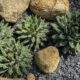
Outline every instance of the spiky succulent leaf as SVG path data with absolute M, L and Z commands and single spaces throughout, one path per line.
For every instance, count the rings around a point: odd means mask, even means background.
M 23 76 L 26 72 L 28 67 L 29 69 L 31 61 L 32 60 L 32 56 L 30 52 L 27 47 L 25 47 L 21 44 L 19 43 L 21 42 L 16 42 L 15 40 L 11 38 L 12 39 L 6 39 L 2 41 L 2 45 L 0 45 L 0 74 L 6 76 L 6 75 L 9 76 L 17 76 L 15 77 L 19 76 Z
M 12 35 L 13 31 L 13 29 L 11 29 L 10 25 L 9 27 L 7 23 L 4 23 L 4 21 L 1 21 L 0 24 L 0 39 L 3 39 L 12 37 L 13 33 Z
M 52 38 L 53 36 L 53 41 L 55 42 L 57 47 L 61 47 L 64 49 L 62 49 L 64 53 L 68 53 L 68 52 L 72 53 L 70 52 L 75 53 L 80 53 L 80 11 L 75 11 L 77 12 L 68 12 L 64 15 L 62 16 L 58 16 L 57 18 L 57 22 L 53 24 L 52 23 L 53 30 L 53 34 Z
M 39 49 L 39 47 L 44 45 L 44 43 L 42 42 L 46 41 L 46 35 L 48 32 L 48 27 L 46 22 L 45 24 L 45 21 L 40 18 L 39 18 L 36 16 L 30 16 L 26 17 L 24 20 L 23 19 L 21 23 L 17 25 L 17 29 L 16 32 L 18 35 L 18 40 L 19 40 L 23 41 L 24 44 L 29 44 L 29 48 L 33 48 L 36 49 L 34 50 Z

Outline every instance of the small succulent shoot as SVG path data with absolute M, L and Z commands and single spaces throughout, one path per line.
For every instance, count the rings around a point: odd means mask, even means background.
M 72 53 L 77 54 L 75 53 L 80 53 L 80 11 L 75 11 L 77 12 L 72 11 L 74 12 L 68 12 L 64 15 L 62 16 L 58 16 L 57 18 L 57 22 L 56 22 L 52 24 L 53 30 L 53 36 L 52 37 L 54 42 L 57 47 L 62 47 L 63 49 L 62 48 L 63 52 L 63 53 L 67 54 L 65 53 Z
M 23 20 L 22 21 L 21 23 L 17 25 L 17 27 L 16 32 L 18 36 L 18 40 L 22 41 L 24 43 L 22 44 L 27 44 L 30 49 L 34 49 L 34 51 L 39 49 L 41 47 L 39 46 L 44 46 L 44 42 L 47 40 L 48 26 L 49 25 L 45 22 L 46 21 L 40 18 L 41 17 L 33 16 L 29 16 L 27 17 Z
M 31 64 L 32 56 L 29 50 L 25 45 L 25 47 L 21 44 L 20 44 L 19 40 L 17 43 L 14 39 L 10 38 L 12 39 L 6 39 L 1 41 L 0 39 L 1 43 L 2 41 L 2 45 L 0 45 L 0 75 L 4 76 L 7 77 L 5 76 L 12 77 L 21 77 L 27 73 L 27 69 L 29 68 Z
M 13 29 L 11 29 L 10 25 L 9 27 L 7 23 L 4 23 L 4 21 L 1 21 L 0 24 L 0 39 L 2 39 L 9 38 L 13 36 Z

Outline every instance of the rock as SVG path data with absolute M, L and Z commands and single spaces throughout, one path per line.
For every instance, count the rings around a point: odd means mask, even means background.
M 52 46 L 50 46 L 46 48 L 42 50 L 41 50 L 35 54 L 35 61 L 38 66 L 42 72 L 47 73 L 52 73 L 57 69 L 60 59 L 59 52 L 57 48 Z
M 43 18 L 50 19 L 48 20 L 53 20 L 55 15 L 59 15 L 65 13 L 67 11 L 69 11 L 69 1 L 67 0 L 31 0 L 30 7 L 31 11 L 39 16 L 41 16 Z
M 36 80 L 35 76 L 33 75 L 35 74 L 29 73 L 28 72 L 27 79 L 28 80 Z
M 14 79 L 8 78 L 0 77 L 0 80 L 25 80 L 21 78 L 12 78 Z
M 0 16 L 4 18 L 7 22 L 13 22 L 13 23 L 17 21 L 24 11 L 28 8 L 29 2 L 31 0 L 0 0 Z

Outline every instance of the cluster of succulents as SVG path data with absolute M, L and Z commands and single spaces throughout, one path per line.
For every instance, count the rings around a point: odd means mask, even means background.
M 31 63 L 32 57 L 31 52 L 30 54 L 29 48 L 28 50 L 26 46 L 25 48 L 22 44 L 20 44 L 19 40 L 17 43 L 14 39 L 10 38 L 12 39 L 7 39 L 0 41 L 1 42 L 0 49 L 0 75 L 1 73 L 4 77 L 4 75 L 11 76 L 23 76 L 23 73 L 24 75 L 27 71 L 27 68 L 29 68 Z
M 39 17 L 39 18 L 36 16 L 30 16 L 26 17 L 24 20 L 22 20 L 20 24 L 18 24 L 16 29 L 16 33 L 18 36 L 18 40 L 22 41 L 24 43 L 22 44 L 27 44 L 30 49 L 34 48 L 32 49 L 37 50 L 38 50 L 40 46 L 43 46 L 44 45 L 44 41 L 48 40 L 47 39 L 47 33 L 49 32 L 48 29 L 48 25 L 44 20 Z
M 28 46 L 22 46 L 24 45 L 19 42 L 21 41 L 17 41 L 17 43 L 13 37 L 13 29 L 8 26 L 8 24 L 5 24 L 4 21 L 1 21 L 0 24 L 0 75 L 5 76 L 9 76 L 9 77 L 13 76 L 17 77 L 18 76 L 24 76 L 22 75 L 26 74 L 27 70 L 30 66 L 31 64 L 32 56 L 30 50 L 26 47 Z
M 53 25 L 52 23 L 53 31 L 53 37 L 52 35 L 53 41 L 57 47 L 62 47 L 63 49 L 62 48 L 63 52 L 63 53 L 67 54 L 65 53 L 80 53 L 80 12 L 78 11 L 73 12 L 75 11 L 71 12 L 67 12 L 65 15 L 61 16 L 58 16 L 57 19 L 57 23 L 56 21 Z
M 33 55 L 32 57 L 32 52 L 30 51 L 33 47 L 35 51 L 36 50 L 37 50 L 41 47 L 39 46 L 43 46 L 45 41 L 47 40 L 47 33 L 49 32 L 48 29 L 48 24 L 44 21 L 46 20 L 44 20 L 39 17 L 39 18 L 36 16 L 29 16 L 27 17 L 23 20 L 16 26 L 16 30 L 7 24 L 3 21 L 0 22 L 0 74 L 1 76 L 16 77 L 21 77 L 27 73 L 28 69 L 29 67 L 30 69 L 32 59 Z M 15 36 L 14 33 L 18 35 L 17 40 L 16 40 L 14 36 Z M 25 44 L 27 45 L 24 45 Z

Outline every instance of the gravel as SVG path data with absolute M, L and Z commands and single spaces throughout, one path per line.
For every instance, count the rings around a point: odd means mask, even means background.
M 70 2 L 71 6 L 70 4 L 71 10 L 76 10 L 80 9 L 80 0 L 70 0 Z

